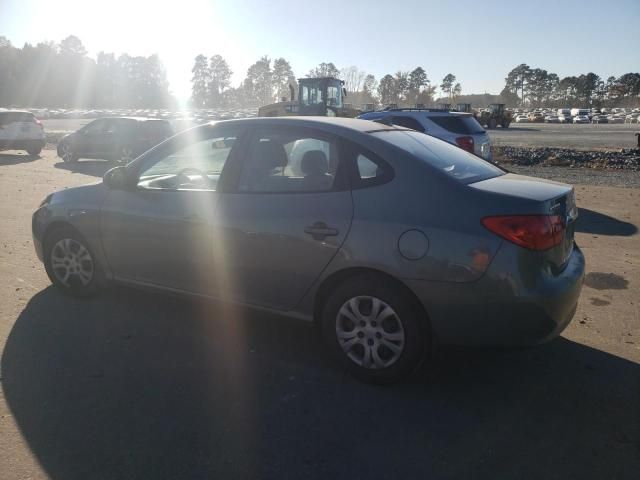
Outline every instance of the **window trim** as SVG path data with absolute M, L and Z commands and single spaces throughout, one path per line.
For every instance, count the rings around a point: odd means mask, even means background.
M 395 178 L 395 171 L 391 165 L 379 155 L 367 148 L 359 144 L 343 138 L 344 150 L 346 152 L 349 171 L 349 181 L 351 190 L 357 190 L 379 186 L 389 183 Z M 357 163 L 357 159 L 359 155 L 363 155 L 384 170 L 382 175 L 367 179 L 361 179 Z
M 242 153 L 238 157 L 233 186 L 227 193 L 255 195 L 291 195 L 326 194 L 350 190 L 348 166 L 345 160 L 345 154 L 343 150 L 341 138 L 325 131 L 303 126 L 275 125 L 269 126 L 262 125 L 255 128 L 247 136 Z M 239 189 L 239 184 L 242 173 L 260 136 L 276 133 L 282 132 L 286 133 L 293 132 L 294 136 L 298 132 L 326 141 L 335 145 L 337 150 L 338 158 L 338 166 L 331 190 L 295 191 L 245 191 Z

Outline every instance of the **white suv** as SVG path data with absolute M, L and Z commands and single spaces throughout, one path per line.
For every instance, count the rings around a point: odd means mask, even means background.
M 0 150 L 25 150 L 31 155 L 38 155 L 44 147 L 46 142 L 43 126 L 40 121 L 30 112 L 17 110 L 0 110 Z
M 489 135 L 471 113 L 452 112 L 445 110 L 409 108 L 397 108 L 363 113 L 358 118 L 410 128 L 435 137 L 453 144 L 482 158 L 490 161 L 492 157 Z

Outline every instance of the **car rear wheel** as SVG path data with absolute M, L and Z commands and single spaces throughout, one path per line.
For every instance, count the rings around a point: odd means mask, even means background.
M 59 228 L 48 235 L 45 244 L 45 268 L 48 275 L 53 284 L 65 293 L 76 296 L 88 296 L 96 293 L 102 284 L 103 276 L 95 257 L 87 243 L 73 228 Z
M 35 148 L 30 148 L 26 150 L 28 154 L 33 156 L 38 155 L 41 153 L 42 148 L 40 147 L 33 147 Z
M 72 146 L 68 143 L 63 143 L 61 147 L 61 157 L 65 163 L 69 163 L 76 162 L 78 159 L 77 155 L 74 152 Z
M 428 329 L 424 312 L 412 297 L 387 279 L 366 275 L 352 278 L 341 284 L 330 294 L 323 309 L 322 320 L 323 333 L 328 346 L 333 355 L 349 373 L 362 381 L 379 384 L 396 382 L 414 370 L 425 356 L 427 349 Z

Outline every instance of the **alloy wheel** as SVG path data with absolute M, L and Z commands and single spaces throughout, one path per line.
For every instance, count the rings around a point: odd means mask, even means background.
M 51 266 L 55 276 L 61 283 L 67 287 L 87 286 L 93 278 L 95 269 L 93 258 L 87 249 L 79 241 L 69 238 L 65 238 L 58 241 L 53 247 L 51 251 L 50 258 Z

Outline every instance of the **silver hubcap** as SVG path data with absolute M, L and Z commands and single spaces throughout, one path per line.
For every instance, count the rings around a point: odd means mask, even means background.
M 72 151 L 70 145 L 66 144 L 64 144 L 62 148 L 62 157 L 65 162 L 68 162 L 72 160 L 72 155 L 73 157 Z
M 397 361 L 403 351 L 405 343 L 405 333 L 399 318 L 393 308 L 383 301 L 377 298 L 369 296 L 358 296 L 349 300 L 340 308 L 336 320 L 336 333 L 338 342 L 344 352 L 353 362 L 362 367 L 370 369 L 379 369 L 388 367 Z
M 51 265 L 54 273 L 57 279 L 66 286 L 70 287 L 79 286 L 87 286 L 91 281 L 94 274 L 94 263 L 92 258 L 87 249 L 77 241 L 73 239 L 66 238 L 58 241 L 54 246 L 51 252 Z
M 133 160 L 132 155 L 132 150 L 126 147 L 122 149 L 121 154 L 120 161 L 126 163 L 131 162 L 129 161 Z

